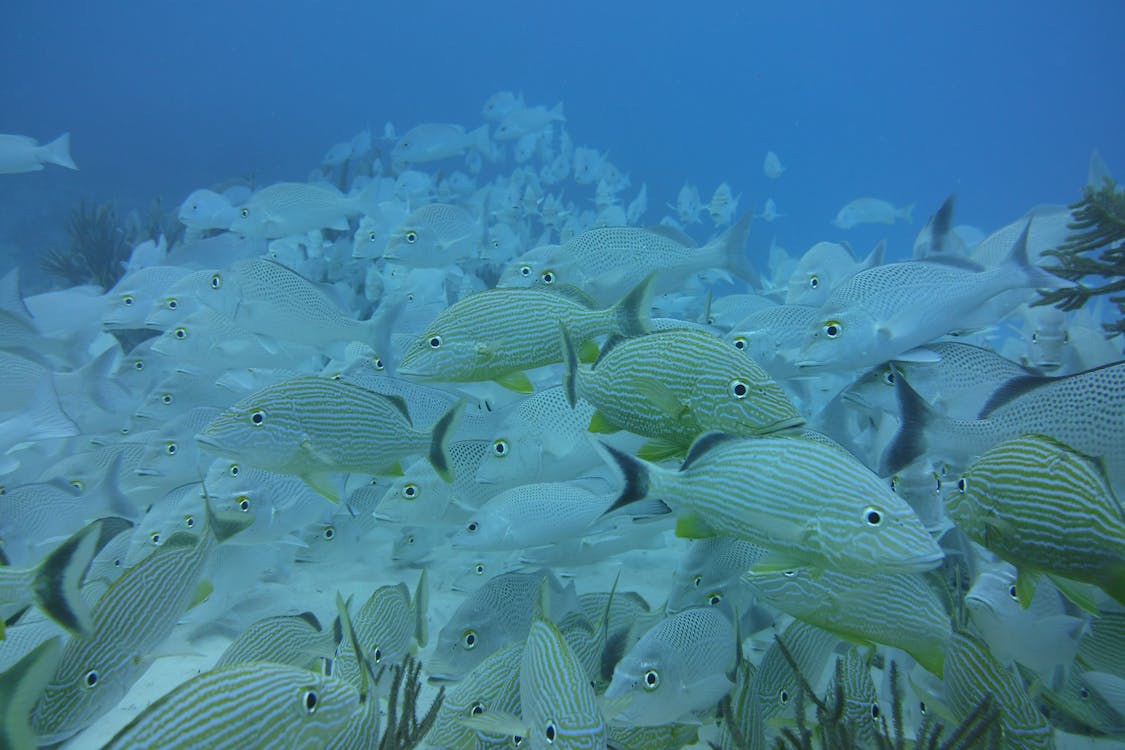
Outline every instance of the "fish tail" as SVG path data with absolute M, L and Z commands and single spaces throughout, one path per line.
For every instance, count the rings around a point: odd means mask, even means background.
M 89 610 L 82 598 L 80 588 L 87 569 L 100 548 L 98 544 L 102 521 L 95 521 L 70 537 L 47 556 L 40 565 L 31 585 L 31 591 L 39 607 L 54 620 L 71 632 L 83 636 L 90 635 L 92 628 Z
M 724 265 L 731 273 L 747 282 L 751 287 L 760 289 L 762 285 L 760 277 L 750 264 L 745 251 L 746 244 L 753 217 L 753 212 L 749 211 L 731 227 L 716 241 L 720 249 Z
M 43 151 L 42 153 L 44 161 L 73 170 L 78 170 L 77 166 L 70 155 L 70 136 L 69 132 L 65 132 L 55 139 L 42 147 Z
M 448 446 L 448 441 L 458 417 L 465 402 L 458 402 L 447 411 L 433 426 L 428 458 L 433 467 L 446 482 L 452 482 L 454 478 Z
M 615 305 L 612 309 L 616 322 L 616 330 L 626 337 L 635 337 L 649 332 L 651 328 L 650 310 L 653 286 L 656 274 L 652 273 L 639 283 Z
M 1065 286 L 1065 282 L 1037 265 L 1031 262 L 1028 249 L 1028 241 L 1032 219 L 1029 219 L 1005 261 L 1005 265 L 1015 269 L 1024 280 L 1023 286 L 1030 288 L 1056 289 Z
M 605 454 L 616 466 L 624 477 L 624 486 L 618 497 L 604 513 L 608 514 L 631 504 L 645 500 L 648 496 L 650 485 L 649 469 L 644 462 L 627 453 L 613 447 L 603 442 L 599 443 Z
M 415 615 L 415 627 L 414 636 L 419 648 L 424 648 L 428 641 L 428 624 L 427 615 L 429 595 L 428 590 L 426 569 L 423 568 L 414 592 L 412 603 Z
M 489 129 L 488 124 L 484 124 L 467 134 L 467 143 L 468 147 L 486 155 L 490 152 Z
M 578 356 L 573 342 L 565 326 L 560 324 L 561 349 L 563 356 L 564 371 L 562 384 L 567 401 L 571 408 L 575 407 L 577 400 Z
M 906 381 L 901 372 L 896 370 L 895 383 L 895 390 L 900 409 L 901 426 L 883 454 L 880 463 L 880 474 L 885 477 L 896 473 L 919 457 L 927 447 L 926 430 L 932 421 L 935 413 L 932 408 Z
M 913 203 L 899 209 L 897 213 L 899 217 L 904 223 L 913 223 L 913 212 L 916 206 L 917 205 Z
M 0 676 L 0 748 L 33 748 L 38 745 L 37 738 L 30 725 L 30 713 L 52 677 L 61 654 L 61 638 L 55 637 L 42 643 L 18 661 Z

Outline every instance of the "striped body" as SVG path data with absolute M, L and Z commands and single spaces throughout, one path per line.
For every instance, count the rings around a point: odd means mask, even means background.
M 284 182 L 270 185 L 253 194 L 234 219 L 230 228 L 232 232 L 254 238 L 274 239 L 326 228 L 344 230 L 348 228 L 347 217 L 362 212 L 362 201 L 342 194 L 334 188 L 305 183 L 292 183 Z
M 607 745 L 606 727 L 595 695 L 585 670 L 556 627 L 550 621 L 539 619 L 532 624 L 523 653 L 520 670 L 520 694 L 522 715 L 528 727 L 531 750 L 605 749 Z
M 973 539 L 1019 568 L 1040 570 L 1100 586 L 1117 598 L 1125 602 L 1125 514 L 1095 463 L 1055 440 L 1037 435 L 1029 435 L 1009 440 L 986 452 L 961 478 L 947 500 L 947 510 L 953 521 Z
M 736 656 L 735 629 L 725 615 L 712 606 L 685 610 L 662 621 L 645 633 L 615 667 L 612 681 L 605 694 L 607 698 L 629 698 L 629 703 L 621 713 L 611 718 L 617 723 L 638 726 L 657 726 L 683 720 L 691 721 L 693 712 L 710 710 L 730 691 L 731 683 L 726 675 L 734 668 Z
M 418 594 L 413 604 L 406 584 L 400 583 L 395 586 L 382 586 L 376 589 L 352 619 L 357 640 L 372 665 L 399 664 L 417 640 L 419 646 L 425 646 L 425 593 Z M 359 687 L 361 683 L 360 668 L 352 645 L 346 637 L 339 645 L 334 664 L 335 674 Z M 418 586 L 423 591 L 425 572 Z
M 951 632 L 950 618 L 936 590 L 918 574 L 880 575 L 858 575 L 828 570 L 814 577 L 805 571 L 780 572 L 746 573 L 745 578 L 765 602 L 793 616 L 834 633 L 843 638 L 861 643 L 877 643 L 901 649 L 911 654 L 923 667 L 940 676 Z
M 573 376 L 576 395 L 589 401 L 610 424 L 644 436 L 662 439 L 686 447 L 700 434 L 713 430 L 742 435 L 765 434 L 801 425 L 805 421 L 779 385 L 754 360 L 728 343 L 706 332 L 693 329 L 675 329 L 618 342 L 589 369 L 578 368 Z
M 413 454 L 430 452 L 431 460 L 440 459 L 441 446 L 435 445 L 434 433 L 414 429 L 402 400 L 370 391 L 343 381 L 314 377 L 297 377 L 259 390 L 236 403 L 214 419 L 197 439 L 212 450 L 259 468 L 308 478 L 324 472 L 352 472 L 375 473 L 386 470 L 400 458 Z
M 741 579 L 742 574 L 766 556 L 769 550 L 748 541 L 725 537 L 696 540 L 682 558 L 675 575 L 676 582 L 669 592 L 666 609 L 670 615 L 690 607 L 708 605 L 712 596 L 719 595 L 724 599 L 744 585 Z
M 938 566 L 943 554 L 910 507 L 879 478 L 846 451 L 830 443 L 796 437 L 735 438 L 712 432 L 696 441 L 679 472 L 642 462 L 608 448 L 628 477 L 625 491 L 614 507 L 645 497 L 660 498 L 680 512 L 688 512 L 703 525 L 697 535 L 723 535 L 749 540 L 772 551 L 762 564 L 822 568 L 854 573 L 918 572 Z
M 189 605 L 215 539 L 205 530 L 201 538 L 185 532 L 175 533 L 151 554 L 128 570 L 109 587 L 92 609 L 93 635 L 89 638 L 74 638 L 66 645 L 60 662 L 32 716 L 32 726 L 45 744 L 60 741 L 88 726 L 118 701 L 148 666 L 147 658 L 150 652 L 166 639 Z
M 447 308 L 427 327 L 426 332 L 407 352 L 399 368 L 399 374 L 429 380 L 460 382 L 492 380 L 513 373 L 561 362 L 563 358 L 559 333 L 560 325 L 565 326 L 575 341 L 581 343 L 600 335 L 614 333 L 634 335 L 648 328 L 647 280 L 614 307 L 598 309 L 584 293 L 572 288 L 531 289 L 501 288 L 480 291 L 462 299 Z
M 280 664 L 286 664 L 305 669 L 312 667 L 318 659 L 331 657 L 335 649 L 335 640 L 332 633 L 323 631 L 312 612 L 307 612 L 299 615 L 270 617 L 259 620 L 248 627 L 229 645 L 215 664 L 214 669 L 255 661 L 262 661 Z
M 836 695 L 836 685 L 841 688 L 844 701 L 844 722 L 853 734 L 856 750 L 874 750 L 880 746 L 875 736 L 882 710 L 878 702 L 877 690 L 871 675 L 871 666 L 869 660 L 859 654 L 859 647 L 853 647 L 845 654 L 837 658 L 837 667 L 826 694 L 831 697 Z
M 262 662 L 250 662 L 208 671 L 183 683 L 137 716 L 106 745 L 106 750 L 145 749 L 158 747 L 170 750 L 196 748 L 243 750 L 288 747 L 296 748 L 324 746 L 344 729 L 363 709 L 358 692 L 346 682 L 292 666 Z
M 519 678 L 524 646 L 522 641 L 509 645 L 489 656 L 447 692 L 432 729 L 426 740 L 428 746 L 445 750 L 500 750 L 511 747 L 512 741 L 510 736 L 483 731 L 462 724 L 462 720 L 491 713 L 498 713 L 515 716 L 521 713 Z
M 944 679 L 951 708 L 962 717 L 967 717 L 986 696 L 990 696 L 999 712 L 1004 745 L 1009 750 L 1031 750 L 1055 747 L 1050 725 L 1031 700 L 1022 681 L 1015 672 L 1000 665 L 982 643 L 967 634 L 955 633 L 952 638 L 946 664 Z

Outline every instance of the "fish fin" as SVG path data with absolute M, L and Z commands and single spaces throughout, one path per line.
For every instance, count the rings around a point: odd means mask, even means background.
M 73 160 L 70 153 L 70 132 L 65 132 L 51 142 L 42 146 L 40 154 L 43 160 L 47 162 L 73 170 L 79 169 Z
M 601 412 L 596 410 L 591 417 L 587 430 L 592 433 L 597 434 L 612 434 L 620 431 L 622 428 L 614 424 Z
M 1040 576 L 1039 571 L 1028 569 L 1020 569 L 1017 574 L 1016 583 L 1015 582 L 1017 595 L 1021 609 L 1029 609 L 1034 596 Z
M 603 715 L 608 719 L 612 719 L 618 716 L 624 712 L 632 702 L 632 697 L 627 694 L 614 697 L 607 697 L 603 695 L 598 698 L 599 707 Z
M 516 371 L 495 378 L 495 382 L 504 387 L 521 394 L 529 394 L 534 392 L 534 388 L 530 380 L 524 372 L 520 371 Z
M 760 276 L 752 267 L 746 254 L 745 247 L 753 217 L 753 212 L 749 211 L 714 242 L 720 247 L 725 269 L 747 282 L 752 288 L 762 289 L 762 282 Z
M 396 460 L 379 468 L 375 473 L 380 476 L 397 477 L 405 476 L 404 469 L 400 460 Z
M 637 452 L 637 457 L 647 461 L 654 462 L 683 454 L 685 449 L 683 445 L 670 440 L 659 438 L 655 438 L 646 442 Z
M 414 638 L 419 648 L 424 648 L 428 640 L 428 625 L 427 614 L 429 595 L 427 581 L 427 570 L 423 568 L 418 580 L 413 597 L 412 604 L 415 614 L 415 621 Z
M 1081 609 L 1095 616 L 1100 616 L 1101 612 L 1097 604 L 1094 585 L 1068 579 L 1054 574 L 1047 574 L 1048 578 L 1065 597 Z M 1017 579 L 1017 591 L 1019 586 L 1019 579 Z M 1022 572 L 1018 578 L 1022 578 Z M 1021 595 L 1021 606 L 1023 601 Z
M 254 523 L 255 515 L 238 512 L 215 512 L 204 491 L 204 502 L 206 527 L 201 533 L 212 533 L 217 541 L 221 543 L 242 532 Z M 179 534 L 172 536 L 173 540 Z
M 807 561 L 803 561 L 776 551 L 770 551 L 748 570 L 752 573 L 773 573 L 803 569 L 807 567 Z M 820 571 L 813 570 L 812 574 L 817 575 Z
M 882 265 L 884 261 L 886 246 L 886 240 L 882 239 L 866 258 L 861 262 L 859 270 L 865 270 Z
M 1058 289 L 1068 285 L 1065 281 L 1035 264 L 1030 259 L 1028 251 L 1028 240 L 1032 219 L 1029 218 L 1027 223 L 1003 264 L 1013 268 L 1018 274 L 1024 278 L 1024 286 L 1029 288 L 1048 289 Z
M 444 481 L 452 482 L 454 478 L 451 459 L 448 448 L 448 443 L 456 425 L 459 421 L 464 407 L 464 401 L 458 401 L 434 424 L 431 435 L 430 449 L 428 458 L 431 464 Z
M 577 400 L 578 358 L 573 342 L 565 326 L 560 323 L 560 345 L 563 358 L 564 370 L 562 384 L 567 401 L 571 408 L 575 407 Z
M 300 476 L 306 483 L 319 494 L 334 503 L 339 503 L 340 498 L 337 486 L 332 472 L 322 471 L 317 471 Z
M 34 748 L 38 746 L 37 738 L 30 725 L 30 713 L 51 679 L 61 655 L 61 638 L 53 637 L 37 646 L 4 672 L 0 678 L 0 748 Z
M 895 376 L 895 391 L 900 409 L 901 427 L 888 445 L 880 460 L 879 474 L 884 477 L 896 474 L 924 453 L 927 447 L 926 431 L 929 426 L 937 420 L 938 416 L 934 409 L 908 384 L 900 371 L 892 366 Z
M 642 380 L 637 386 L 637 391 L 652 403 L 667 416 L 674 420 L 681 420 L 688 414 L 689 406 L 681 400 L 679 396 L 665 383 L 653 380 Z
M 624 479 L 624 485 L 618 497 L 610 507 L 605 511 L 604 515 L 633 503 L 647 498 L 650 487 L 649 469 L 647 464 L 631 455 L 609 445 L 599 441 L 595 444 L 618 470 Z
M 580 362 L 589 364 L 597 360 L 600 353 L 598 347 L 594 341 L 590 340 L 583 343 L 579 349 L 578 357 Z
M 620 343 L 627 338 L 618 334 L 612 334 L 605 339 L 602 345 L 598 358 L 592 364 L 592 368 L 596 369 L 600 362 Z
M 680 538 L 691 539 L 705 539 L 720 536 L 702 517 L 695 513 L 685 513 L 677 518 L 675 529 L 675 535 Z
M 615 330 L 627 338 L 645 334 L 651 330 L 651 321 L 650 314 L 653 290 L 656 274 L 654 273 L 644 278 L 615 305 L 611 308 L 616 318 Z
M 990 516 L 985 516 L 981 519 L 982 523 L 999 533 L 1002 537 L 1012 538 L 1017 536 L 1017 531 L 1011 522 L 1007 519 L 999 516 L 992 515 Z
M 712 431 L 702 435 L 693 442 L 688 451 L 684 461 L 680 467 L 680 471 L 686 471 L 697 461 L 717 446 L 729 441 L 739 439 L 739 436 L 717 431 Z
M 209 599 L 214 590 L 214 587 L 211 581 L 205 579 L 198 583 L 188 606 L 189 610 L 203 603 Z
M 941 362 L 941 358 L 939 354 L 933 350 L 924 346 L 914 348 L 894 357 L 894 362 L 931 363 Z
M 505 712 L 495 711 L 490 711 L 485 713 L 461 719 L 460 723 L 464 726 L 489 734 L 526 737 L 529 732 L 529 727 L 519 717 Z

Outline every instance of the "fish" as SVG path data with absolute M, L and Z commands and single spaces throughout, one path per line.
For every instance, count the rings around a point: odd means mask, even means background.
M 698 189 L 693 185 L 685 183 L 678 192 L 676 205 L 668 204 L 669 208 L 673 208 L 676 212 L 676 217 L 680 223 L 686 226 L 699 221 L 699 216 L 703 209 Z
M 492 712 L 507 716 L 519 716 L 521 707 L 520 698 L 520 669 L 525 644 L 522 640 L 508 645 L 489 656 L 447 691 L 427 739 L 429 745 L 436 748 L 488 748 L 499 750 L 512 745 L 512 738 L 501 731 L 491 732 L 466 725 L 465 720 Z
M 343 381 L 304 375 L 258 390 L 223 411 L 195 438 L 204 448 L 261 469 L 299 476 L 324 496 L 338 503 L 340 494 L 330 476 L 337 472 L 360 472 L 374 474 L 391 470 L 399 459 L 415 453 L 425 454 L 439 474 L 448 480 L 452 478 L 446 442 L 461 407 L 455 405 L 430 429 L 415 429 L 403 399 L 376 393 Z
M 155 746 L 170 748 L 263 748 L 283 746 L 325 746 L 366 710 L 358 692 L 350 683 L 290 665 L 261 662 L 250 662 L 231 665 L 202 673 L 180 684 L 136 716 L 105 745 L 106 749 L 147 748 Z
M 45 689 L 59 659 L 62 648 L 60 637 L 52 637 L 40 643 L 0 675 L 0 726 L 0 746 L 13 749 L 34 748 L 39 746 L 38 738 L 29 723 L 29 716 L 35 704 Z
M 779 158 L 776 153 L 771 150 L 766 153 L 763 163 L 763 172 L 765 176 L 771 179 L 777 179 L 785 173 L 786 169 L 781 163 Z
M 430 203 L 416 209 L 406 216 L 391 236 L 383 255 L 383 259 L 416 267 L 442 267 L 479 257 L 483 236 L 482 225 L 466 209 L 459 206 L 439 203 Z
M 498 550 L 513 550 L 559 543 L 576 539 L 592 531 L 591 527 L 613 500 L 612 496 L 597 494 L 569 483 L 538 483 L 520 486 L 501 492 L 472 513 L 450 540 L 454 548 Z
M 1019 569 L 1015 588 L 1024 609 L 1032 603 L 1038 575 L 1046 572 L 1067 593 L 1059 578 L 1095 584 L 1119 602 L 1125 603 L 1125 513 L 1097 463 L 1055 439 L 1039 435 L 1027 435 L 1005 441 L 984 453 L 958 480 L 945 501 L 950 518 L 974 541 L 986 547 Z
M 882 265 L 886 244 L 880 243 L 865 260 L 859 261 L 854 257 L 850 249 L 843 244 L 831 242 L 817 242 L 803 254 L 789 277 L 785 304 L 813 305 L 818 306 L 826 302 L 834 289 L 856 273 Z
M 877 643 L 906 651 L 931 673 L 941 677 L 952 631 L 950 617 L 937 588 L 918 574 L 857 574 L 827 570 L 815 576 L 806 571 L 794 570 L 778 572 L 748 572 L 742 577 L 762 600 L 786 613 L 831 632 L 842 638 L 862 644 Z
M 779 218 L 783 218 L 787 214 L 783 214 L 778 211 L 776 203 L 773 198 L 768 198 L 759 214 L 762 219 L 768 223 L 771 223 Z
M 41 145 L 34 139 L 29 136 L 0 134 L 0 174 L 10 174 L 31 172 L 44 170 L 44 164 L 52 164 L 73 170 L 78 169 L 70 154 L 70 133 L 64 133 L 51 142 Z
M 415 647 L 424 649 L 428 640 L 427 618 L 428 592 L 426 572 L 423 568 L 412 597 L 404 582 L 394 586 L 377 587 L 352 619 L 356 642 L 372 665 L 397 664 Z M 333 665 L 333 673 L 359 687 L 363 685 L 359 674 L 363 668 L 359 663 L 354 646 L 347 638 L 340 642 Z
M 873 198 L 858 198 L 848 203 L 839 210 L 835 218 L 831 223 L 839 229 L 850 229 L 861 224 L 868 224 L 872 223 L 892 225 L 899 221 L 911 223 L 914 204 L 898 208 L 885 200 Z
M 843 369 L 869 367 L 903 356 L 940 336 L 971 325 L 982 305 L 1003 292 L 1016 289 L 1056 288 L 1059 281 L 1039 267 L 1032 265 L 1027 255 L 1027 227 L 1004 264 L 992 270 L 979 270 L 951 261 L 905 261 L 885 264 L 858 272 L 834 290 L 821 307 L 820 321 L 807 331 L 798 366 Z
M 223 652 L 212 668 L 213 670 L 250 662 L 265 662 L 288 665 L 303 669 L 312 669 L 319 659 L 328 659 L 334 656 L 339 638 L 332 630 L 325 631 L 313 612 L 304 612 L 297 615 L 286 615 L 264 618 L 253 623 L 239 634 Z
M 713 194 L 708 207 L 709 214 L 715 226 L 724 226 L 730 224 L 737 212 L 738 198 L 734 197 L 730 187 L 727 183 L 723 182 L 718 186 Z
M 1091 734 L 1104 735 L 1116 738 L 1119 742 L 1125 735 L 1125 703 L 1121 700 L 1125 692 L 1125 677 L 1107 673 L 1089 672 L 1076 668 L 1071 670 L 1065 684 L 1055 689 L 1047 689 L 1042 692 L 1042 699 L 1050 706 L 1064 715 L 1068 723 L 1072 722 L 1085 729 L 1092 730 Z
M 610 718 L 612 722 L 638 726 L 655 726 L 686 721 L 692 724 L 693 714 L 710 710 L 729 692 L 732 682 L 728 675 L 734 668 L 736 660 L 735 628 L 727 617 L 714 607 L 689 608 L 669 617 L 646 632 L 614 668 L 613 678 L 605 694 L 606 699 L 628 701 L 623 709 Z
M 489 656 L 510 643 L 527 637 L 533 618 L 533 607 L 542 581 L 546 579 L 550 594 L 550 616 L 561 621 L 570 612 L 580 608 L 572 583 L 564 588 L 553 575 L 544 570 L 537 573 L 508 572 L 492 577 L 462 602 L 439 632 L 434 650 L 427 667 L 431 680 L 458 680 Z
M 486 101 L 482 109 L 482 116 L 485 120 L 494 121 L 499 121 L 514 111 L 525 107 L 523 94 L 514 94 L 510 91 L 499 91 L 490 96 Z
M 190 229 L 198 231 L 219 230 L 229 230 L 239 216 L 239 211 L 225 195 L 206 189 L 194 190 L 185 199 L 178 210 L 177 217 L 181 223 Z
M 484 125 L 468 133 L 460 125 L 446 124 L 422 124 L 408 130 L 395 144 L 391 152 L 392 162 L 409 165 L 427 163 L 461 155 L 470 150 L 488 153 L 491 149 L 488 126 Z
M 324 229 L 348 230 L 348 218 L 360 214 L 373 202 L 377 183 L 373 182 L 359 194 L 347 197 L 335 188 L 307 183 L 280 182 L 266 187 L 253 194 L 247 202 L 240 207 L 230 226 L 230 231 L 252 238 L 273 239 Z
M 733 326 L 727 336 L 735 348 L 745 352 L 775 379 L 786 381 L 799 373 L 797 362 L 800 351 L 800 343 L 805 333 L 819 318 L 819 308 L 809 305 L 786 304 L 769 306 L 751 313 Z
M 162 293 L 177 280 L 187 275 L 189 271 L 181 267 L 157 265 L 143 268 L 123 276 L 106 294 L 105 312 L 102 318 L 102 327 L 106 330 L 123 330 L 144 328 L 148 313 Z
M 943 553 L 907 504 L 895 495 L 885 483 L 843 449 L 824 440 L 769 436 L 745 438 L 709 432 L 696 440 L 679 469 L 675 471 L 645 462 L 601 442 L 607 457 L 624 477 L 624 487 L 610 511 L 647 498 L 659 498 L 681 513 L 676 533 L 693 537 L 732 536 L 759 544 L 772 552 L 757 565 L 759 570 L 785 570 L 807 567 L 853 573 L 912 573 L 933 569 L 943 558 Z
M 668 593 L 666 608 L 667 614 L 675 614 L 691 607 L 712 606 L 725 602 L 735 602 L 740 616 L 750 610 L 749 590 L 741 580 L 742 574 L 753 567 L 768 555 L 768 550 L 752 542 L 729 537 L 714 537 L 693 541 L 689 549 L 681 558 L 674 576 L 675 583 Z M 726 610 L 730 616 L 734 610 Z
M 647 331 L 652 277 L 642 280 L 614 306 L 597 310 L 592 301 L 579 290 L 498 288 L 474 293 L 450 306 L 426 327 L 426 332 L 408 349 L 397 370 L 403 377 L 450 382 L 493 380 L 517 392 L 531 393 L 531 385 L 523 371 L 561 362 L 563 355 L 558 332 L 559 323 L 565 324 L 579 343 L 608 332 L 635 335 Z
M 742 435 L 763 435 L 795 428 L 805 421 L 784 391 L 753 359 L 712 334 L 692 329 L 674 329 L 607 343 L 591 368 L 579 368 L 569 330 L 563 333 L 566 354 L 563 386 L 571 405 L 581 397 L 597 409 L 590 428 L 599 433 L 621 428 L 652 439 L 642 456 L 653 457 L 685 450 L 696 437 L 710 430 Z
M 843 708 L 843 723 L 855 733 L 855 745 L 860 748 L 876 748 L 880 744 L 876 736 L 881 728 L 880 720 L 883 716 L 877 690 L 871 675 L 871 659 L 861 654 L 859 647 L 852 646 L 844 655 L 837 657 L 837 666 L 826 692 L 827 695 L 842 695 L 845 702 Z
M 558 102 L 555 106 L 550 109 L 542 105 L 531 107 L 517 107 L 510 110 L 501 120 L 495 131 L 494 136 L 497 141 L 509 141 L 516 140 L 526 135 L 544 130 L 555 122 L 565 122 L 562 102 Z

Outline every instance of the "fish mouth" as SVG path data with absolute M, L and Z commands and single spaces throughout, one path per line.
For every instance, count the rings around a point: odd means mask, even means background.
M 222 451 L 223 447 L 219 441 L 206 433 L 197 433 L 193 438 L 201 445 L 216 451 Z
M 793 365 L 800 369 L 811 369 L 824 366 L 826 364 L 822 361 L 806 359 L 804 360 L 798 360 Z

